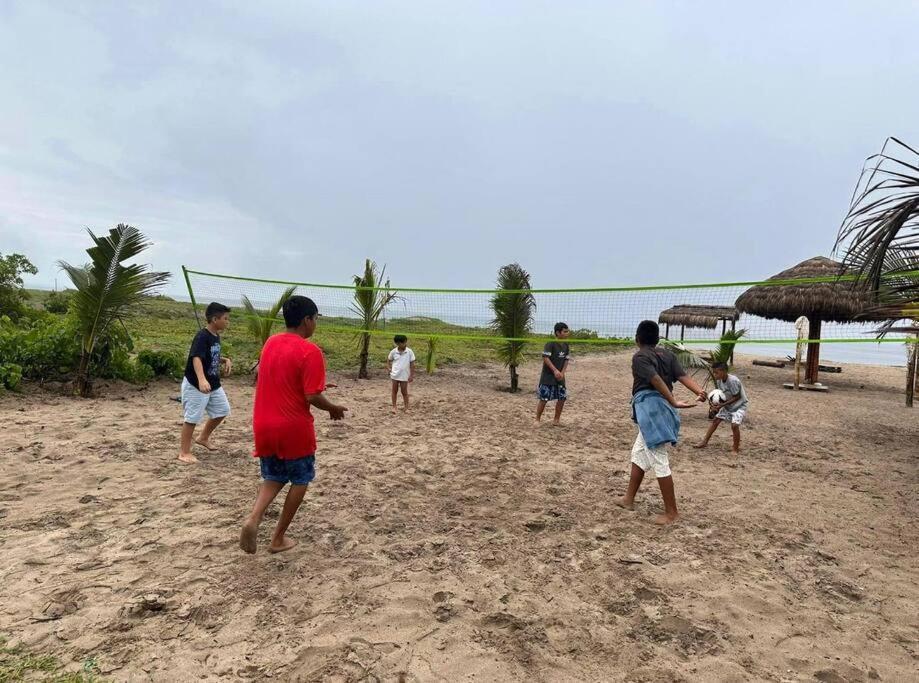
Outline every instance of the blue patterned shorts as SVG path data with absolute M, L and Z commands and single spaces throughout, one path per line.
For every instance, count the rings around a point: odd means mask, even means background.
M 563 385 L 551 385 L 539 384 L 537 391 L 537 394 L 540 401 L 548 402 L 549 401 L 554 400 L 563 401 L 568 399 L 568 393 L 566 387 Z

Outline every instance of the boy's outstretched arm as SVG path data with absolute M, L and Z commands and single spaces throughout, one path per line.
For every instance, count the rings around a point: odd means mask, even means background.
M 306 395 L 306 400 L 312 405 L 321 410 L 328 411 L 332 420 L 342 420 L 347 408 L 337 405 L 328 400 L 322 393 Z
M 677 401 L 665 382 L 661 378 L 659 375 L 654 375 L 650 380 L 651 385 L 665 398 L 669 404 L 675 408 L 687 408 L 694 407 L 695 404 Z
M 690 375 L 686 374 L 678 378 L 678 381 L 698 396 L 700 401 L 707 401 L 707 395 L 703 389 Z
M 409 382 L 413 382 L 415 374 L 415 370 L 416 364 L 413 360 L 410 364 L 410 371 Z

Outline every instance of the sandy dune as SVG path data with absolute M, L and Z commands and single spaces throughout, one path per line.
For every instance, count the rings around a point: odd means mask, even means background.
M 684 442 L 671 457 L 683 522 L 662 530 L 650 523 L 661 503 L 654 478 L 647 480 L 633 514 L 610 504 L 625 486 L 633 431 L 628 412 L 628 355 L 579 357 L 569 372 L 572 395 L 561 428 L 532 424 L 535 397 L 496 392 L 507 380 L 500 366 L 445 370 L 415 383 L 416 412 L 389 416 L 387 378 L 361 382 L 339 375 L 336 396 L 353 411 L 344 424 L 319 419 L 318 478 L 290 532 L 302 544 L 283 556 L 265 553 L 271 518 L 261 531 L 259 554 L 247 557 L 237 547 L 238 528 L 253 499 L 259 467 L 250 455 L 252 386 L 245 377 L 227 382 L 235 413 L 214 438 L 223 452 L 199 452 L 200 466 L 188 467 L 175 462 L 180 414 L 170 382 L 146 388 L 111 387 L 100 400 L 80 401 L 33 389 L 0 398 L 3 433 L 0 451 L 0 633 L 37 651 L 53 653 L 76 666 L 92 655 L 109 679 L 137 681 L 249 680 L 806 681 L 917 681 L 919 662 L 919 410 L 902 407 L 903 369 L 847 366 L 827 396 L 781 390 L 787 371 L 738 364 L 752 402 L 742 457 L 731 458 L 729 430 L 722 428 L 704 454 L 689 448 L 707 426 L 702 408 L 684 414 Z M 524 384 L 535 384 L 538 367 L 523 367 Z

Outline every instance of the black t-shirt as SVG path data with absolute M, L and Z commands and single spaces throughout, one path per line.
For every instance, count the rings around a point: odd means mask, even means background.
M 543 355 L 543 359 L 548 358 L 553 365 L 557 370 L 562 371 L 566 362 L 570 359 L 569 343 L 552 341 L 545 344 Z M 540 383 L 547 386 L 566 385 L 564 380 L 558 381 L 551 370 L 543 362 L 543 366 L 540 379 Z
M 651 380 L 655 375 L 660 376 L 671 391 L 675 381 L 686 374 L 675 355 L 671 351 L 657 347 L 643 347 L 633 355 L 632 364 L 633 384 L 632 395 L 647 389 L 654 389 Z
M 219 335 L 212 334 L 208 329 L 202 328 L 193 339 L 186 364 L 185 377 L 192 386 L 199 390 L 198 378 L 193 365 L 193 360 L 196 356 L 201 359 L 205 376 L 213 391 L 220 387 L 220 373 L 221 343 Z

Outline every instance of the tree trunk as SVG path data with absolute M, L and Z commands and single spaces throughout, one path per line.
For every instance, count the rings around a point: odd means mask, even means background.
M 367 370 L 369 354 L 370 335 L 366 333 L 362 335 L 361 343 L 360 364 L 358 377 L 361 379 L 368 379 L 368 368 Z
M 812 384 L 817 382 L 819 370 L 819 363 L 820 343 L 812 343 L 808 345 L 805 378 L 805 382 Z M 809 335 L 809 339 L 819 340 L 821 335 L 821 321 L 819 317 L 815 316 L 808 316 L 810 322 Z
M 517 372 L 517 365 L 510 365 L 511 385 L 511 393 L 515 393 L 519 391 L 519 378 Z
M 917 376 L 917 365 L 919 365 L 919 342 L 916 342 L 908 344 L 907 378 L 906 395 L 906 407 L 913 407 L 916 388 Z
M 92 381 L 89 375 L 89 368 L 91 355 L 84 350 L 81 353 L 81 357 L 74 384 L 74 393 L 81 397 L 85 398 L 90 396 L 92 392 Z

